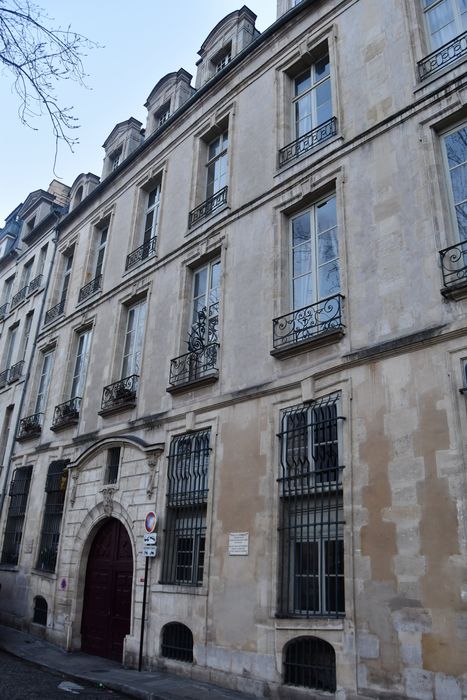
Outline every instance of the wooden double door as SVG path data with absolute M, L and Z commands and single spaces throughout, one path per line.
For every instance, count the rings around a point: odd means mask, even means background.
M 81 647 L 84 652 L 113 659 L 122 662 L 123 638 L 130 632 L 133 559 L 130 539 L 125 528 L 117 519 L 109 518 L 98 531 L 91 546 L 86 573 L 81 634 L 82 634 Z

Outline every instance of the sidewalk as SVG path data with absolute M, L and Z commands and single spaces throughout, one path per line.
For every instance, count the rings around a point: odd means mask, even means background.
M 75 681 L 84 680 L 102 684 L 106 687 L 143 700 L 246 700 L 252 697 L 233 691 L 224 689 L 210 684 L 163 672 L 142 672 L 122 668 L 118 662 L 78 652 L 69 653 L 57 646 L 26 633 L 0 625 L 0 649 L 22 658 L 40 667 L 62 673 Z

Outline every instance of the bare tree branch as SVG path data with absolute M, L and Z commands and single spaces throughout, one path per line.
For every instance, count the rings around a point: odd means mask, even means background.
M 33 120 L 45 114 L 49 119 L 55 139 L 55 162 L 57 157 L 59 142 L 64 141 L 73 151 L 73 145 L 79 141 L 71 132 L 79 127 L 77 118 L 73 114 L 73 108 L 60 105 L 56 92 L 57 84 L 62 80 L 73 80 L 84 87 L 86 76 L 82 61 L 87 49 L 98 47 L 96 43 L 68 28 L 54 28 L 50 26 L 50 19 L 41 8 L 27 0 L 0 0 L 0 73 L 9 73 L 13 76 L 12 89 L 19 98 L 18 116 L 21 122 L 34 130 Z

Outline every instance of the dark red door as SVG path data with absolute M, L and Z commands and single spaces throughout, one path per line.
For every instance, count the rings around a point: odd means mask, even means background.
M 96 534 L 90 550 L 86 573 L 82 627 L 82 650 L 88 653 L 122 661 L 123 639 L 130 630 L 131 602 L 133 560 L 130 540 L 127 532 L 123 525 L 115 519 L 109 519 Z

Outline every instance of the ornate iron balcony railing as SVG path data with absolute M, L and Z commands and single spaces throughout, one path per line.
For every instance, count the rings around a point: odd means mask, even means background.
M 332 118 L 303 135 L 279 150 L 279 168 L 293 160 L 317 147 L 337 133 L 337 121 L 336 116 Z
M 0 321 L 3 320 L 7 313 L 8 307 L 8 302 L 0 306 Z
M 57 318 L 64 313 L 65 304 L 66 300 L 63 300 L 48 310 L 45 315 L 44 324 L 48 324 Z
M 444 287 L 447 289 L 463 285 L 467 285 L 467 241 L 462 241 L 457 244 L 451 246 L 439 252 L 440 256 L 443 279 Z
M 8 381 L 9 369 L 7 368 L 0 373 L 0 388 L 1 388 L 5 387 Z
M 305 341 L 309 341 L 329 331 L 343 331 L 344 327 L 342 315 L 342 303 L 343 297 L 340 293 L 322 300 L 316 303 L 291 312 L 273 320 L 273 346 L 275 350 L 284 349 Z
M 467 55 L 467 31 L 452 40 L 428 55 L 417 64 L 419 73 L 420 80 L 423 80 L 445 67 L 456 61 L 462 57 Z
M 192 351 L 171 360 L 169 382 L 172 387 L 178 387 L 209 377 L 216 377 L 218 373 L 218 363 L 219 343 L 211 343 L 197 350 Z
M 127 255 L 125 269 L 127 270 L 155 253 L 157 237 L 156 236 L 147 241 Z
M 10 307 L 12 309 L 16 307 L 18 305 L 26 298 L 28 290 L 28 286 L 26 285 L 13 296 L 11 300 Z
M 52 425 L 52 429 L 76 423 L 78 421 L 82 397 L 73 397 L 73 398 L 56 406 L 54 410 L 54 415 Z
M 207 199 L 201 204 L 190 212 L 189 215 L 188 227 L 190 228 L 200 220 L 208 216 L 214 211 L 227 203 L 227 197 L 228 187 L 226 186 Z
M 23 440 L 36 437 L 36 436 L 40 435 L 42 428 L 42 421 L 43 413 L 37 413 L 30 416 L 24 418 L 20 420 L 20 424 L 19 429 L 17 436 L 17 440 Z
M 24 362 L 25 361 L 21 361 L 10 367 L 9 371 L 8 380 L 9 383 L 14 383 L 12 382 L 16 381 L 21 378 L 23 372 Z
M 122 407 L 134 404 L 136 400 L 139 376 L 140 375 L 131 375 L 112 384 L 104 387 L 101 405 L 101 410 L 105 410 Z
M 31 294 L 37 290 L 42 286 L 42 274 L 38 274 L 29 284 L 28 294 Z
M 99 275 L 81 288 L 79 294 L 78 299 L 78 303 L 80 303 L 99 291 L 101 290 L 102 279 L 102 275 Z

